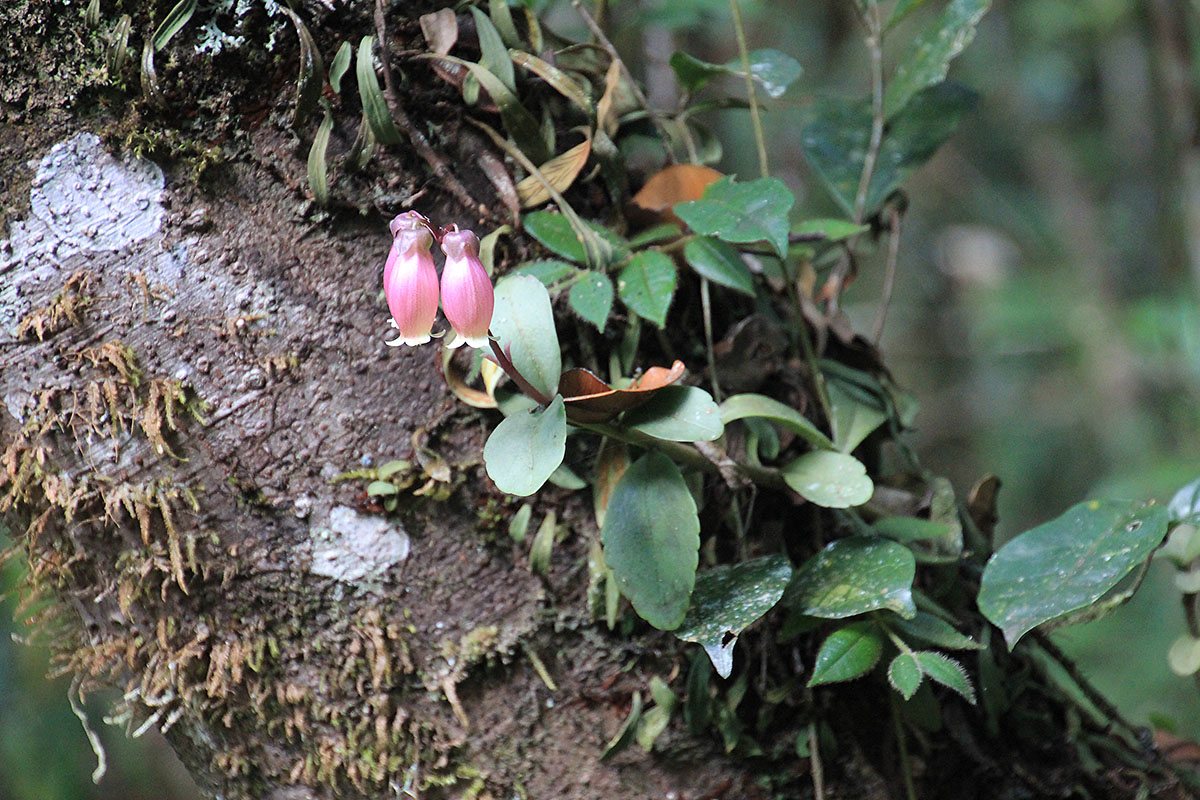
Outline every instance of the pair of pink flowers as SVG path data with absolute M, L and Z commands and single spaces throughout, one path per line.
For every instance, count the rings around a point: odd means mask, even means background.
M 414 210 L 395 216 L 389 226 L 394 238 L 384 269 L 384 290 L 394 326 L 398 328 L 399 337 L 386 343 L 391 346 L 424 344 L 430 340 L 440 298 L 445 316 L 457 334 L 449 346 L 455 347 L 465 344 L 475 347 L 486 347 L 494 306 L 494 293 L 491 281 L 479 257 L 479 240 L 472 231 L 460 231 L 456 224 L 437 235 L 427 219 Z M 431 250 L 436 237 L 446 258 L 440 284 Z

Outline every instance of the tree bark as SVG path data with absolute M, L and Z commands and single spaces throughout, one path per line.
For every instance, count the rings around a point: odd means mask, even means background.
M 0 247 L 0 497 L 29 569 L 28 591 L 45 604 L 37 623 L 83 690 L 114 684 L 125 692 L 115 715 L 164 730 L 199 782 L 215 796 L 277 800 L 342 797 L 768 797 L 774 789 L 808 793 L 815 759 L 788 755 L 807 722 L 798 716 L 768 731 L 772 749 L 761 758 L 729 757 L 715 735 L 689 736 L 677 720 L 652 756 L 633 746 L 608 762 L 597 757 L 654 674 L 681 691 L 688 653 L 671 635 L 642 632 L 630 636 L 593 624 L 588 605 L 588 549 L 597 534 L 586 499 L 559 489 L 540 493 L 535 520 L 553 508 L 560 526 L 546 576 L 530 571 L 527 544 L 513 543 L 506 526 L 517 505 L 490 486 L 479 458 L 491 420 L 455 400 L 440 375 L 437 349 L 385 348 L 387 312 L 377 290 L 389 239 L 385 218 L 411 203 L 438 222 L 485 230 L 498 224 L 500 206 L 472 143 L 459 129 L 461 98 L 437 89 L 427 65 L 406 61 L 410 82 L 398 98 L 462 187 L 485 206 L 468 208 L 416 148 L 383 150 L 363 174 L 341 173 L 328 214 L 310 203 L 304 173 L 311 131 L 290 131 L 296 49 L 285 28 L 276 52 L 227 54 L 209 63 L 182 45 L 161 51 L 157 78 L 167 105 L 117 92 L 96 80 L 104 41 L 32 2 L 0 10 L 0 22 L 63 69 L 48 85 L 20 58 L 6 62 L 2 159 L 8 238 Z M 1081 769 L 1064 737 L 1048 745 L 1044 766 L 1027 779 L 1006 772 L 1006 763 L 1032 764 L 1027 755 L 1005 756 L 954 706 L 955 747 L 926 760 L 978 779 L 967 795 L 960 782 L 927 778 L 928 796 L 1000 796 L 1003 786 L 1109 785 Z M 821 703 L 848 721 L 835 762 L 825 765 L 831 797 L 898 797 L 902 783 L 894 739 L 870 702 L 827 698 Z M 312 5 L 305 16 L 322 53 L 377 30 L 369 12 Z M 408 486 L 389 515 L 363 489 L 370 469 L 406 459 Z M 359 114 L 343 89 L 330 153 L 350 148 Z M 397 52 L 413 40 L 416 9 L 388 18 Z M 154 30 L 147 10 L 126 2 L 137 26 L 136 43 Z M 746 637 L 765 653 L 773 637 Z

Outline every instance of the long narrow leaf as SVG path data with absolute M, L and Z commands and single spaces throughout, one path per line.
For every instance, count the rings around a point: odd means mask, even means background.
M 296 29 L 300 44 L 300 69 L 297 81 L 297 94 L 292 127 L 300 127 L 314 110 L 322 92 L 324 77 L 324 64 L 319 51 L 310 33 L 297 13 L 285 6 L 281 6 L 281 10 L 288 16 Z
M 357 55 L 356 72 L 361 100 L 365 116 L 377 141 L 389 145 L 400 144 L 402 138 L 392 119 L 375 74 L 373 60 L 373 36 L 364 36 L 360 43 Z
M 327 107 L 324 117 L 314 138 L 307 161 L 307 171 L 311 190 L 318 205 L 323 206 L 327 204 L 329 196 L 326 157 L 326 153 L 333 124 L 333 119 Z
M 172 9 L 156 30 L 152 38 L 152 44 L 155 51 L 161 50 L 179 30 L 185 26 L 195 12 L 197 5 L 197 0 L 180 0 Z

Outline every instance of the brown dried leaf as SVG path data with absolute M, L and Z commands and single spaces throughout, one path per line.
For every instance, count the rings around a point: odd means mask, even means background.
M 572 421 L 586 423 L 605 422 L 623 412 L 641 405 L 651 399 L 657 391 L 678 381 L 687 370 L 682 361 L 676 360 L 671 367 L 651 367 L 624 389 L 614 389 L 588 370 L 580 368 L 564 371 L 559 384 L 559 391 L 565 400 L 567 417 Z
M 672 223 L 683 225 L 682 221 L 674 214 L 673 209 L 676 204 L 700 199 L 709 185 L 722 177 L 722 173 L 710 167 L 694 164 L 679 164 L 669 166 L 652 176 L 632 199 L 632 203 L 647 219 L 647 224 Z
M 441 55 L 448 53 L 457 42 L 458 34 L 458 27 L 457 18 L 453 10 L 448 7 L 435 12 L 420 16 L 419 21 L 423 36 L 429 45 L 431 52 Z
M 585 165 L 591 153 L 591 139 L 586 140 L 544 163 L 538 168 L 542 175 L 554 190 L 560 193 L 570 187 Z M 527 208 L 547 202 L 551 196 L 546 184 L 537 175 L 530 175 L 517 183 L 516 190 L 522 208 Z

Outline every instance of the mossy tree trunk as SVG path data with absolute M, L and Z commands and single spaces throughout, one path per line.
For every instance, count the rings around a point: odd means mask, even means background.
M 560 525 L 546 576 L 531 572 L 527 549 L 506 532 L 515 504 L 492 488 L 479 460 L 491 419 L 455 400 L 441 377 L 437 347 L 389 349 L 386 309 L 378 297 L 389 215 L 411 204 L 433 219 L 486 232 L 507 219 L 486 171 L 502 159 L 461 128 L 462 97 L 438 85 L 426 63 L 392 58 L 408 75 L 394 96 L 439 159 L 406 145 L 381 149 L 362 173 L 337 170 L 333 204 L 324 212 L 310 202 L 305 163 L 314 126 L 291 130 L 297 53 L 291 27 L 279 31 L 274 52 L 253 45 L 209 59 L 179 41 L 158 53 L 158 91 L 139 96 L 136 63 L 106 78 L 106 42 L 120 13 L 131 14 L 135 53 L 167 10 L 125 2 L 95 29 L 84 27 L 81 8 L 18 2 L 0 8 L 0 23 L 13 34 L 0 70 L 6 240 L 0 254 L 0 495 L 35 597 L 44 602 L 37 624 L 84 689 L 115 684 L 131 724 L 161 726 L 204 788 L 229 798 L 422 797 L 754 797 L 811 791 L 810 759 L 796 759 L 792 744 L 813 716 L 799 700 L 767 732 L 768 756 L 728 758 L 716 733 L 691 737 L 677 718 L 652 756 L 635 747 L 604 763 L 597 756 L 654 674 L 681 691 L 690 652 L 671 636 L 642 630 L 629 635 L 593 623 L 588 605 L 587 550 L 597 535 L 586 497 L 549 489 L 536 499 L 535 521 L 553 508 Z M 928 796 L 998 796 L 1003 786 L 1108 785 L 1080 768 L 1063 734 L 1034 755 L 998 747 L 968 709 L 951 704 L 952 746 L 930 748 L 928 763 L 976 779 L 976 786 L 927 776 Z M 838 718 L 836 755 L 825 765 L 830 797 L 896 797 L 904 786 L 892 729 L 877 720 L 885 696 L 871 690 L 871 700 L 830 694 L 817 705 Z M 303 13 L 322 53 L 377 31 L 370 8 L 313 5 Z M 388 515 L 363 489 L 370 470 L 397 458 L 409 462 L 396 510 Z M 355 98 L 336 98 L 330 158 L 351 148 L 360 121 Z M 390 53 L 420 46 L 415 7 L 397 6 L 387 19 Z M 750 638 L 764 670 L 792 660 L 775 654 L 770 633 Z

